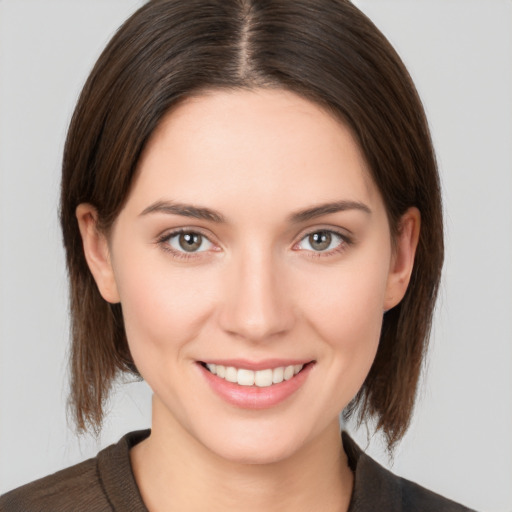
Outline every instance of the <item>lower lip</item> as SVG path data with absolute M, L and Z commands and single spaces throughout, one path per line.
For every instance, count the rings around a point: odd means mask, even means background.
M 213 374 L 200 364 L 198 365 L 208 383 L 216 394 L 217 394 L 227 402 L 238 407 L 246 409 L 263 409 L 273 407 L 284 401 L 297 391 L 304 383 L 313 367 L 313 363 L 308 363 L 301 371 L 289 380 L 266 387 L 248 386 L 242 386 L 228 381 Z

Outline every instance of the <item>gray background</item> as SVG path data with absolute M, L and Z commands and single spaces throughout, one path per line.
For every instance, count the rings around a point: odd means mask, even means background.
M 372 18 L 396 47 L 412 73 L 427 109 L 438 154 L 445 198 L 447 241 L 447 258 L 429 361 L 412 427 L 396 452 L 393 471 L 484 512 L 512 512 L 512 26 L 512 1 L 503 0 L 360 0 L 355 3 Z M 144 382 L 119 385 L 110 403 L 111 411 L 100 438 L 76 438 L 66 419 L 67 288 L 57 217 L 59 170 L 65 132 L 81 85 L 105 43 L 128 14 L 141 4 L 141 0 L 0 0 L 0 493 L 88 457 L 130 430 L 150 426 L 150 394 Z M 369 442 L 368 451 L 387 466 L 391 466 L 377 437 Z M 355 436 L 364 448 L 368 443 L 364 427 Z

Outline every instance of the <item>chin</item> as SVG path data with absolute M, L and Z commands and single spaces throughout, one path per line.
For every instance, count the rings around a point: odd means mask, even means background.
M 225 460 L 235 464 L 256 465 L 264 465 L 275 464 L 291 458 L 297 451 L 297 447 L 293 446 L 288 443 L 271 443 L 263 446 L 259 444 L 240 442 L 241 443 L 232 442 L 222 446 L 216 445 L 215 450 L 216 454 Z
M 208 431 L 202 440 L 203 444 L 207 449 L 226 461 L 239 464 L 251 464 L 260 465 L 277 463 L 289 459 L 305 448 L 308 442 L 306 433 L 292 430 L 292 428 L 272 425 L 263 425 L 256 427 L 246 428 L 242 425 L 226 429 L 222 429 L 218 432 Z

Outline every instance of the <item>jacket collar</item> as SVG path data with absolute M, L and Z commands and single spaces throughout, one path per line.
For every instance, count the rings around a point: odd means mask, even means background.
M 364 453 L 346 432 L 342 432 L 342 439 L 344 451 L 347 454 L 349 466 L 354 473 L 354 487 L 348 512 L 374 512 L 377 510 L 380 512 L 402 512 L 402 491 L 399 478 L 398 478 Z

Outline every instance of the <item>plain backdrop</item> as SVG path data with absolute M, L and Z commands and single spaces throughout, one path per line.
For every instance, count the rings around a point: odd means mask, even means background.
M 359 443 L 381 462 L 395 472 L 483 512 L 512 512 L 512 1 L 505 0 L 362 0 L 355 3 L 368 14 L 397 48 L 415 80 L 429 117 L 439 160 L 445 202 L 447 254 L 430 355 L 412 425 L 392 461 L 387 459 L 378 436 L 370 440 L 364 427 L 354 434 Z M 57 216 L 60 163 L 64 137 L 79 90 L 101 49 L 123 20 L 143 2 L 139 0 L 0 0 L 0 493 L 91 456 L 129 431 L 150 426 L 150 392 L 144 383 L 119 384 L 112 397 L 108 419 L 100 438 L 76 438 L 66 419 L 68 319 L 66 277 Z

